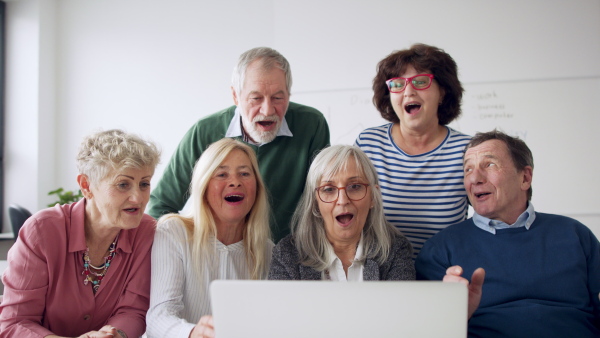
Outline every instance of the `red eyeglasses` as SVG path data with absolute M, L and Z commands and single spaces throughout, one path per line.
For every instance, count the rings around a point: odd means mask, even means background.
M 430 74 L 419 74 L 409 78 L 398 77 L 389 79 L 386 81 L 389 91 L 393 93 L 398 93 L 403 91 L 406 89 L 407 83 L 410 83 L 414 89 L 419 90 L 423 90 L 428 89 L 431 85 L 434 75 Z

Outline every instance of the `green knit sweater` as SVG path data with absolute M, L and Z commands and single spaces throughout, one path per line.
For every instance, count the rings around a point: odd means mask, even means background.
M 274 217 L 270 223 L 275 243 L 290 233 L 290 220 L 303 191 L 308 169 L 313 158 L 319 150 L 329 145 L 330 137 L 328 125 L 323 115 L 314 108 L 290 102 L 285 118 L 293 137 L 278 136 L 271 142 L 258 147 L 250 144 L 257 155 L 261 174 L 269 191 L 272 212 Z M 194 165 L 205 149 L 214 142 L 224 137 L 234 115 L 236 106 L 233 106 L 201 119 L 189 129 L 178 146 L 165 169 L 161 179 L 151 193 L 149 214 L 156 218 L 166 213 L 177 212 L 183 208 L 189 196 L 189 188 Z M 241 140 L 241 136 L 235 139 Z

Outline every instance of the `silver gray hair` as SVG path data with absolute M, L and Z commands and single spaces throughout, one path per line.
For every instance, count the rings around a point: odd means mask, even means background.
M 286 58 L 274 49 L 266 47 L 257 47 L 247 51 L 240 55 L 238 63 L 234 68 L 232 78 L 232 85 L 238 96 L 240 95 L 244 84 L 247 67 L 256 60 L 261 60 L 261 67 L 265 70 L 271 70 L 274 66 L 280 69 L 284 72 L 286 80 L 286 87 L 289 95 L 291 94 L 292 78 L 291 69 L 289 63 Z
M 366 257 L 376 259 L 381 265 L 387 259 L 391 249 L 393 239 L 399 231 L 387 222 L 384 215 L 382 195 L 379 189 L 379 183 L 377 173 L 369 158 L 361 149 L 355 146 L 343 145 L 335 145 L 324 149 L 314 158 L 309 170 L 305 186 L 304 192 L 296 209 L 292 221 L 292 232 L 297 250 L 302 264 L 313 268 L 318 271 L 323 271 L 329 266 L 329 255 L 331 245 L 327 239 L 324 221 L 319 210 L 316 189 L 321 181 L 330 178 L 340 172 L 345 171 L 349 162 L 353 161 L 367 180 L 370 187 L 373 206 L 369 211 L 363 231 L 363 241 Z
M 97 183 L 106 177 L 110 171 L 126 168 L 150 168 L 154 170 L 160 159 L 160 151 L 154 143 L 143 139 L 136 135 L 127 133 L 121 130 L 115 129 L 111 130 L 94 133 L 85 137 L 80 146 L 78 154 L 76 158 L 79 173 L 87 176 L 90 182 Z

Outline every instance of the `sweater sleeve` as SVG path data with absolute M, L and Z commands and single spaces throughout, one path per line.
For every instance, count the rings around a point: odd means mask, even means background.
M 184 207 L 188 197 L 188 190 L 192 175 L 194 165 L 196 161 L 201 155 L 205 145 L 201 144 L 198 135 L 200 133 L 198 123 L 188 131 L 179 144 L 166 167 L 160 180 L 152 191 L 150 198 L 150 207 L 148 213 L 156 219 L 165 214 L 172 213 L 176 213 Z
M 449 260 L 444 243 L 439 240 L 440 235 L 439 233 L 426 241 L 418 255 L 415 262 L 416 274 L 416 280 L 442 280 L 446 273 L 447 268 L 451 266 Z
M 583 234 L 580 234 L 580 240 L 582 241 L 582 245 L 584 249 L 587 261 L 588 281 L 588 287 L 594 315 L 594 323 L 597 328 L 600 328 L 600 249 L 600 244 L 598 240 L 588 228 L 582 225 L 581 227 Z
M 313 135 L 314 135 L 313 141 L 310 146 L 310 154 L 313 154 L 310 158 L 310 163 L 308 163 L 308 168 L 312 162 L 313 158 L 316 156 L 319 151 L 329 146 L 330 144 L 330 133 L 328 125 L 326 120 L 323 115 L 319 114 L 317 125 L 316 129 Z

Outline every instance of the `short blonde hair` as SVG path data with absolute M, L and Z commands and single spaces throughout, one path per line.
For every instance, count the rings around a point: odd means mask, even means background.
M 195 266 L 198 270 L 203 262 L 213 262 L 216 254 L 214 243 L 211 242 L 211 237 L 217 237 L 217 231 L 215 219 L 207 200 L 206 193 L 209 183 L 214 173 L 230 153 L 235 150 L 240 150 L 246 154 L 250 160 L 257 184 L 255 203 L 246 217 L 246 226 L 243 237 L 250 274 L 252 279 L 265 279 L 269 268 L 268 264 L 270 255 L 268 243 L 270 239 L 269 216 L 270 210 L 267 195 L 267 191 L 259 171 L 255 153 L 250 147 L 242 142 L 229 138 L 224 138 L 210 145 L 204 152 L 195 165 L 190 186 L 191 210 L 188 215 L 169 214 L 160 218 L 159 223 L 171 217 L 179 218 L 186 225 L 192 246 L 192 259 L 196 262 Z
M 118 129 L 113 129 L 94 133 L 85 137 L 80 146 L 76 160 L 79 173 L 87 176 L 90 182 L 96 183 L 104 179 L 109 172 L 126 168 L 151 168 L 153 171 L 160 160 L 160 152 L 156 145 L 150 141 L 144 140 L 136 135 L 128 133 Z

